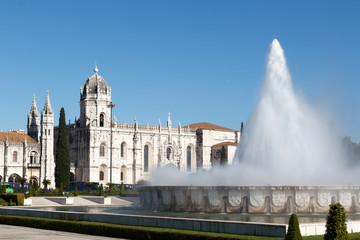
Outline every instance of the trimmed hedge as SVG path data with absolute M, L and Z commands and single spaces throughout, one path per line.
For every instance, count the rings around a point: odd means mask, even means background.
M 7 202 L 8 204 L 10 201 L 11 198 L 13 205 L 15 202 L 16 206 L 24 206 L 24 199 L 25 197 L 23 193 L 14 193 L 12 194 L 0 194 L 0 198 L 1 198 Z
M 112 224 L 78 221 L 57 220 L 41 218 L 0 215 L 0 224 L 6 224 L 24 226 L 38 228 L 72 232 L 85 234 L 132 239 L 147 239 L 166 240 L 170 239 L 189 240 L 187 239 L 196 240 L 213 240 L 217 239 L 219 240 L 242 239 L 283 239 L 281 238 L 273 238 L 253 236 L 243 236 L 227 234 L 208 233 L 204 232 L 191 231 L 170 229 L 158 228 L 142 227 L 128 226 Z
M 0 198 L 0 205 L 3 206 L 8 206 L 9 205 L 8 202 L 7 203 L 4 199 Z

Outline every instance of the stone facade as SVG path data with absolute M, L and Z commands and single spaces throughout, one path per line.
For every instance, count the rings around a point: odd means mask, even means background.
M 136 118 L 132 124 L 118 123 L 112 116 L 111 89 L 95 67 L 95 73 L 87 79 L 80 91 L 80 117 L 73 123 L 68 125 L 68 131 L 71 167 L 71 181 L 94 182 L 105 184 L 109 182 L 118 183 L 134 184 L 141 180 L 146 180 L 153 169 L 159 166 L 170 166 L 189 173 L 211 168 L 216 162 L 213 148 L 218 144 L 225 144 L 228 151 L 228 145 L 236 146 L 240 139 L 240 132 L 209 123 L 203 123 L 193 124 L 183 127 L 179 123 L 174 127 L 169 112 L 166 126 L 162 126 L 160 120 L 158 126 L 139 125 Z M 50 102 L 49 93 L 47 95 L 43 110 L 39 116 L 34 95 L 34 97 L 28 118 L 27 133 L 21 133 L 3 132 L 0 136 L 0 178 L 5 177 L 5 181 L 17 181 L 21 176 L 40 183 L 45 179 L 50 179 L 51 183 L 50 187 L 54 187 L 55 182 L 54 175 L 55 163 L 54 159 L 58 129 L 54 124 L 54 115 Z M 19 136 L 14 141 L 9 137 L 15 134 Z M 12 160 L 15 151 L 17 155 L 17 161 Z M 228 158 L 232 158 L 230 148 Z
M 158 126 L 139 125 L 136 118 L 132 124 L 118 123 L 114 118 L 111 125 L 112 113 L 111 89 L 103 78 L 98 73 L 98 69 L 94 68 L 95 73 L 87 79 L 84 85 L 80 90 L 80 118 L 68 126 L 72 177 L 74 181 L 97 182 L 104 184 L 108 182 L 134 184 L 141 180 L 146 180 L 149 176 L 150 171 L 157 166 L 171 166 L 187 172 L 195 172 L 200 168 L 209 169 L 211 165 L 211 149 L 212 145 L 227 141 L 236 144 L 240 139 L 240 132 L 208 123 L 197 124 L 181 127 L 180 122 L 174 127 L 169 112 L 166 126 L 161 126 L 160 120 Z M 55 128 L 55 142 L 57 138 L 57 132 Z
M 28 116 L 27 133 L 19 131 L 7 132 L 0 132 L 0 179 L 9 182 L 18 182 L 19 178 L 24 177 L 33 182 L 38 182 L 40 186 L 44 179 L 49 179 L 51 182 L 50 187 L 54 187 L 55 182 L 54 175 L 55 164 L 54 160 L 54 115 L 50 103 L 49 94 L 47 93 L 45 105 L 40 117 L 36 105 L 35 96 L 34 96 L 30 112 Z

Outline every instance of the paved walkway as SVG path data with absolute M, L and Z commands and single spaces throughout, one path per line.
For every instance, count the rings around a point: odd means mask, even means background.
M 68 240 L 76 239 L 103 240 L 118 239 L 120 238 L 115 238 L 91 235 L 81 234 L 66 232 L 50 230 L 39 229 L 19 226 L 7 225 L 0 224 L 0 240 L 7 239 L 16 239 L 39 240 L 50 240 L 48 239 L 55 240 Z
M 45 239 L 58 240 L 81 239 L 97 240 L 118 239 L 120 238 L 114 238 L 82 234 L 50 230 L 39 229 L 19 226 L 10 225 L 6 225 L 0 224 L 0 240 L 7 239 L 16 239 L 39 240 Z M 107 206 L 99 203 L 102 197 L 96 196 L 79 196 L 74 198 L 74 204 L 70 206 Z M 59 199 L 59 197 L 31 197 L 33 207 L 48 206 L 63 206 L 55 199 Z M 138 197 L 120 197 L 114 196 L 107 198 L 111 198 L 111 205 L 125 206 L 129 206 L 133 205 L 136 201 Z
M 95 205 L 98 206 L 103 205 L 105 205 L 100 203 L 100 200 L 104 197 L 98 196 L 76 196 L 78 197 L 73 197 L 74 203 L 72 206 L 91 206 Z M 32 201 L 32 205 L 30 205 L 36 207 L 45 206 L 43 207 L 50 206 L 63 206 L 63 204 L 59 203 L 59 199 L 65 197 L 31 197 Z M 136 202 L 137 198 L 138 197 L 128 197 L 108 196 L 111 200 L 111 204 L 109 205 L 128 206 L 132 205 Z

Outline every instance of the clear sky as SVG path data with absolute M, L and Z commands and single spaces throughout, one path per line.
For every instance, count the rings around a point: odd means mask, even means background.
M 360 142 L 360 60 L 360 1 L 229 1 L 192 0 L 170 1 L 80 1 L 14 1 L 0 1 L 0 59 L 1 79 L 0 130 L 25 129 L 33 95 L 35 94 L 39 111 L 43 108 L 47 89 L 49 92 L 57 126 L 60 108 L 65 107 L 66 118 L 72 122 L 79 116 L 79 92 L 87 77 L 93 74 L 93 69 L 96 61 L 101 76 L 105 79 L 112 89 L 112 101 L 116 106 L 114 113 L 118 121 L 132 123 L 135 116 L 140 124 L 157 125 L 159 118 L 165 126 L 169 111 L 174 125 L 180 120 L 182 126 L 199 122 L 208 122 L 239 130 L 241 122 L 246 122 L 257 102 L 265 71 L 265 63 L 270 43 L 277 37 L 285 51 L 294 85 L 311 102 L 330 110 L 329 122 L 333 122 L 341 135 L 350 135 L 355 142 Z

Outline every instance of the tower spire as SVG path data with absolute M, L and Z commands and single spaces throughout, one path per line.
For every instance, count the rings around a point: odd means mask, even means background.
M 52 113 L 52 110 L 49 97 L 49 91 L 47 91 L 47 94 L 45 103 L 44 107 L 43 112 L 47 114 L 48 112 L 49 114 Z
M 38 112 L 36 102 L 35 95 L 34 93 L 30 113 L 29 111 L 28 117 L 27 130 L 27 134 L 36 141 L 39 141 L 40 131 L 40 117 Z
M 171 128 L 172 124 L 172 122 L 170 116 L 170 111 L 168 114 L 167 127 Z
M 38 116 L 39 115 L 38 112 L 36 102 L 35 93 L 33 96 L 32 107 L 31 105 L 30 115 Z

